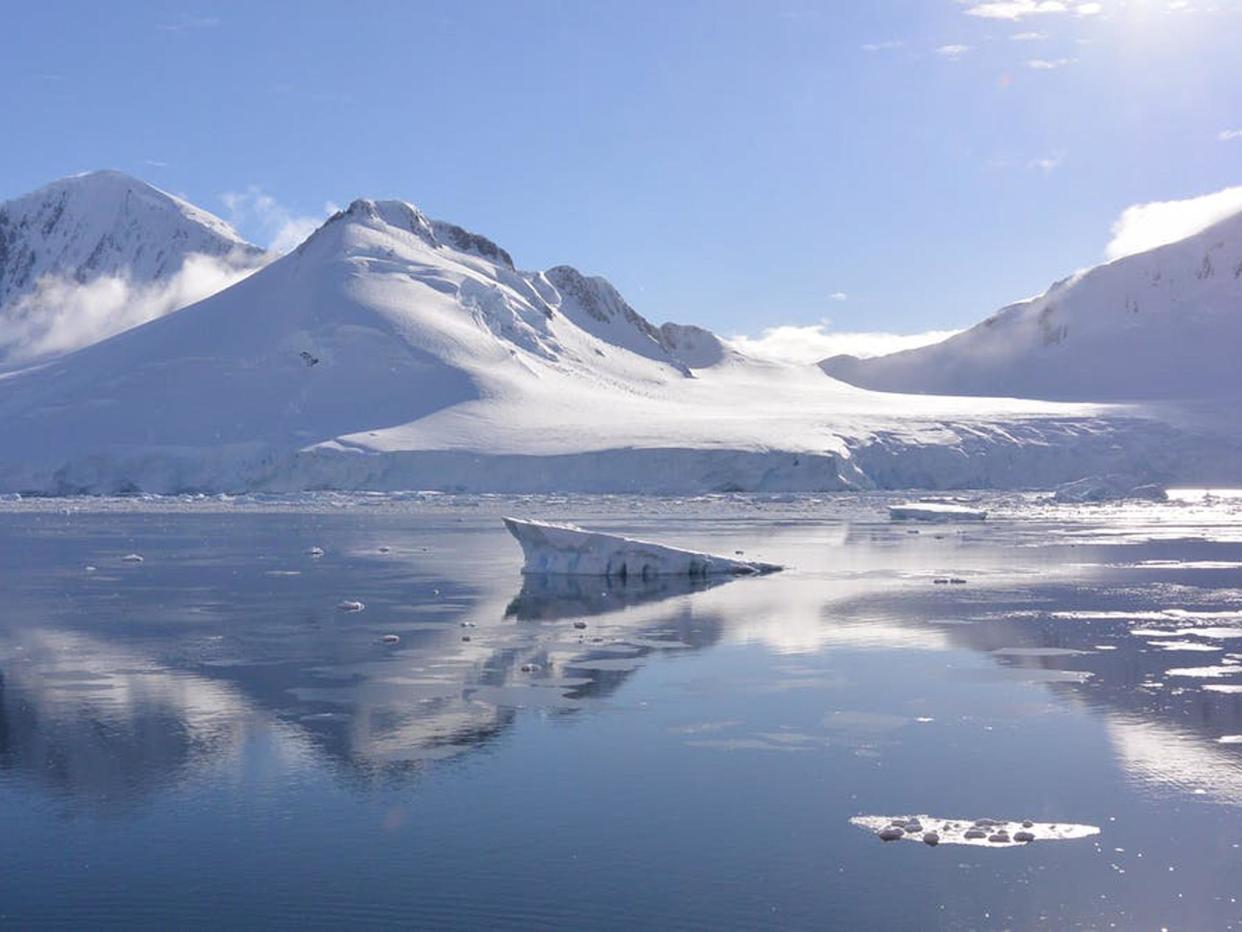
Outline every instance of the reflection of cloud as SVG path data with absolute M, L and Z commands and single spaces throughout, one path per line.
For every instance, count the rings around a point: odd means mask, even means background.
M 169 671 L 140 656 L 91 637 L 63 631 L 33 630 L 14 634 L 1 642 L 4 656 L 22 658 L 0 672 L 0 766 L 37 774 L 73 794 L 105 801 L 126 799 L 178 778 L 193 762 L 239 753 L 254 714 L 235 690 L 191 674 Z

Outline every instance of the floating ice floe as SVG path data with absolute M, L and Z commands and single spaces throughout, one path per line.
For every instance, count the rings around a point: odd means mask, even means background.
M 395 634 L 386 634 L 382 636 L 381 640 L 384 644 L 391 645 L 397 645 L 400 641 L 400 637 Z
M 135 553 L 131 553 L 122 557 L 122 562 L 131 563 L 140 563 L 144 562 L 144 558 L 142 555 Z
M 932 817 L 927 815 L 898 816 L 859 816 L 850 819 L 851 824 L 871 832 L 884 841 L 907 840 L 934 846 L 941 844 L 959 844 L 986 847 L 1013 847 L 1040 841 L 1074 840 L 1099 834 L 1100 830 L 1097 826 L 1068 823 L 1041 823 L 1030 821 L 1011 821 L 991 819 L 949 819 Z
M 365 605 L 362 601 L 350 600 L 342 600 L 337 606 L 338 610 L 345 612 L 360 612 L 365 609 Z
M 986 511 L 970 508 L 965 506 L 939 502 L 915 502 L 889 506 L 890 519 L 897 521 L 947 522 L 965 521 L 982 521 L 986 519 Z
M 624 580 L 628 578 L 641 579 L 669 575 L 699 577 L 718 575 L 753 575 L 773 572 L 783 569 L 779 565 L 732 559 L 604 533 L 594 532 L 573 526 L 510 518 L 505 517 L 505 525 L 521 545 L 525 559 L 523 573 L 605 577 Z
M 1159 485 L 1138 483 L 1123 476 L 1093 476 L 1059 486 L 1053 497 L 1057 503 L 1093 503 L 1113 501 L 1135 500 L 1163 502 L 1169 500 L 1166 491 Z
M 321 547 L 314 546 L 309 548 L 306 552 L 307 555 L 316 558 L 324 556 L 325 552 Z

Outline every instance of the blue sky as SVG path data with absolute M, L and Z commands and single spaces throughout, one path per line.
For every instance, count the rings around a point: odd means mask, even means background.
M 562 2 L 204 3 L 130 3 L 108 6 L 51 2 L 6 5 L 0 100 L 8 144 L 0 147 L 0 199 L 17 195 L 63 175 L 100 166 L 126 170 L 235 221 L 243 233 L 264 242 L 358 196 L 398 197 L 495 238 L 527 269 L 564 262 L 609 277 L 644 314 L 750 335 L 783 323 L 859 331 L 915 331 L 963 326 L 1104 256 L 1112 225 L 1128 206 L 1208 194 L 1242 183 L 1242 120 L 1242 5 L 1236 0 L 973 1 L 969 0 Z

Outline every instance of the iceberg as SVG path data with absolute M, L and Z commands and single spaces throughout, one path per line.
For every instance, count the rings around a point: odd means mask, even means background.
M 943 522 L 964 521 L 982 521 L 986 519 L 986 511 L 970 508 L 965 506 L 936 502 L 917 502 L 890 506 L 889 511 L 892 520 L 901 521 Z
M 704 577 L 766 574 L 784 569 L 779 565 L 733 559 L 620 536 L 586 530 L 572 525 L 549 523 L 505 517 L 503 522 L 522 547 L 525 562 L 522 573 L 600 577 L 622 580 L 671 576 Z

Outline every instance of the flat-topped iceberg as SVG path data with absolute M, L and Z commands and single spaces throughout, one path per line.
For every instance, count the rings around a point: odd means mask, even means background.
M 982 521 L 986 519 L 986 511 L 975 509 L 960 505 L 940 502 L 914 502 L 890 506 L 889 511 L 892 520 L 934 522 L 973 521 Z
M 695 577 L 753 575 L 775 572 L 783 568 L 779 565 L 733 559 L 620 536 L 586 530 L 572 525 L 556 524 L 505 517 L 503 522 L 522 547 L 525 559 L 523 573 L 604 577 L 615 579 L 646 579 L 659 576 L 680 576 Z

